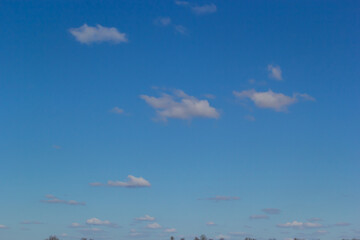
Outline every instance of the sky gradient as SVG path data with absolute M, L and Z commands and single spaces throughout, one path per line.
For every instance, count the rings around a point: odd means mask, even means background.
M 360 237 L 360 161 L 360 94 L 360 30 L 360 1 L 247 1 L 215 0 L 211 1 L 47 0 L 0 0 L 0 7 L 0 152 L 0 240 L 41 240 L 54 233 L 63 240 L 73 240 L 85 237 L 120 240 L 135 239 L 157 240 L 182 237 L 193 239 L 195 235 L 205 234 L 210 238 L 235 240 L 247 237 L 289 239 L 296 237 L 311 239 L 334 239 Z

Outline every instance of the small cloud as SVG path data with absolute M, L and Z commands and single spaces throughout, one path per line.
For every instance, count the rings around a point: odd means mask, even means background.
M 57 149 L 61 149 L 62 147 L 58 145 L 52 145 L 52 148 Z
M 295 104 L 301 99 L 311 101 L 315 101 L 315 99 L 308 94 L 304 94 L 294 93 L 292 97 L 285 95 L 281 93 L 276 93 L 269 89 L 268 91 L 264 92 L 258 92 L 253 89 L 249 90 L 245 90 L 240 92 L 233 91 L 233 93 L 237 98 L 242 99 L 249 98 L 258 108 L 266 108 L 271 109 L 278 112 L 285 112 L 289 106 Z
M 51 204 L 61 204 L 77 206 L 84 206 L 86 205 L 85 202 L 80 202 L 73 200 L 63 200 L 56 197 L 52 195 L 49 194 L 45 196 L 46 200 L 41 200 L 41 202 Z
M 318 230 L 314 233 L 317 235 L 323 235 L 328 233 L 328 231 L 324 230 Z
M 0 229 L 6 229 L 9 228 L 5 225 L 0 224 Z
M 280 81 L 283 79 L 282 76 L 282 71 L 280 67 L 278 66 L 274 66 L 270 64 L 268 66 L 269 76 L 270 78 Z
M 88 225 L 105 226 L 111 227 L 115 227 L 118 225 L 107 220 L 101 220 L 97 218 L 91 218 L 87 220 L 86 219 L 86 224 Z
M 81 224 L 75 222 L 73 223 L 68 227 L 73 228 L 84 228 L 85 226 Z
M 118 107 L 115 107 L 109 111 L 112 113 L 117 114 L 123 114 L 124 112 L 124 110 Z
M 189 2 L 185 1 L 175 1 L 175 4 L 181 6 L 188 6 L 189 4 Z
M 142 217 L 135 218 L 136 221 L 154 221 L 155 219 L 155 217 L 152 217 L 148 215 L 146 215 Z
M 101 186 L 120 187 L 127 188 L 137 188 L 150 187 L 151 185 L 147 180 L 141 177 L 136 177 L 128 174 L 127 181 L 112 181 L 110 180 L 105 184 L 98 182 L 94 182 L 88 185 L 96 187 Z
M 152 224 L 148 224 L 146 227 L 149 229 L 159 229 L 163 227 L 159 224 L 157 223 L 150 223 Z
M 185 26 L 179 25 L 175 25 L 174 30 L 175 28 L 175 31 L 183 35 L 187 34 L 187 28 L 183 27 Z
M 253 215 L 249 217 L 249 219 L 254 220 L 268 219 L 269 217 L 266 215 Z
M 275 215 L 276 214 L 280 214 L 281 212 L 281 210 L 276 208 L 266 208 L 261 210 L 263 211 L 263 212 L 267 214 Z
M 214 197 L 207 198 L 201 199 L 198 200 L 206 200 L 219 202 L 220 201 L 232 201 L 241 199 L 239 197 L 231 196 L 216 196 Z
M 187 94 L 180 90 L 175 90 L 172 95 L 163 93 L 160 97 L 156 97 L 145 95 L 141 95 L 140 98 L 142 99 L 149 105 L 156 110 L 157 115 L 160 120 L 165 121 L 169 118 L 181 119 L 204 118 L 214 118 L 216 119 L 220 117 L 219 113 L 214 107 L 210 106 L 208 100 L 200 100 L 192 96 L 187 95 Z
M 176 231 L 176 229 L 174 228 L 168 228 L 163 231 L 166 233 L 175 233 Z
M 217 224 L 213 222 L 209 221 L 211 222 L 207 222 L 206 225 L 209 226 L 216 226 Z
M 294 221 L 292 222 L 288 222 L 284 224 L 277 224 L 277 227 L 284 228 L 304 229 L 305 228 L 318 228 L 322 227 L 322 225 L 318 223 L 310 222 L 302 222 Z
M 172 22 L 170 17 L 160 17 L 156 19 L 155 18 L 154 22 L 156 25 L 163 26 L 169 26 Z
M 44 223 L 37 221 L 24 221 L 19 224 L 28 225 L 39 225 Z
M 64 237 L 68 237 L 68 234 L 67 233 L 63 233 L 59 236 Z
M 343 227 L 352 225 L 350 224 L 352 223 L 345 222 L 337 222 L 339 223 L 335 223 L 334 226 Z
M 107 186 L 117 187 L 134 188 L 148 187 L 152 186 L 151 185 L 148 181 L 141 177 L 137 177 L 130 175 L 128 175 L 128 180 L 124 182 L 120 181 L 108 181 Z
M 198 6 L 192 6 L 191 9 L 195 14 L 201 15 L 215 13 L 217 10 L 217 8 L 215 4 L 204 4 L 206 5 Z
M 78 42 L 86 44 L 96 43 L 107 42 L 115 43 L 116 44 L 124 42 L 128 42 L 128 40 L 126 34 L 124 33 L 119 32 L 116 28 L 112 27 L 104 27 L 99 24 L 98 24 L 94 27 L 89 26 L 85 23 L 84 25 L 78 28 L 73 28 L 69 29 L 69 31 L 75 38 Z

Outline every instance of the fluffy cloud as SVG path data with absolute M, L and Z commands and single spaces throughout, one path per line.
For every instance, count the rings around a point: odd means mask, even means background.
M 164 230 L 164 232 L 169 233 L 175 233 L 176 231 L 176 229 L 174 228 L 168 228 Z
M 280 67 L 278 66 L 274 66 L 270 64 L 268 65 L 269 77 L 279 81 L 283 80 L 282 79 L 282 71 Z
M 141 177 L 135 177 L 131 175 L 128 175 L 128 180 L 124 182 L 120 181 L 108 181 L 107 185 L 109 186 L 118 187 L 133 188 L 150 187 L 151 185 L 148 181 Z
M 126 188 L 137 188 L 150 187 L 151 185 L 148 181 L 141 177 L 137 177 L 130 175 L 128 175 L 128 177 L 127 181 L 113 181 L 109 180 L 106 185 L 99 182 L 96 182 L 90 183 L 90 186 L 95 186 L 93 187 L 102 186 L 121 187 Z
M 100 25 L 99 24 L 94 27 L 89 26 L 86 24 L 78 28 L 73 28 L 69 29 L 69 32 L 75 37 L 78 42 L 86 44 L 96 43 L 107 42 L 115 43 L 116 44 L 129 41 L 128 40 L 126 34 L 124 33 L 119 32 L 116 28 L 112 27 L 104 27 Z
M 136 221 L 154 221 L 155 219 L 155 217 L 152 217 L 148 215 L 146 215 L 142 217 L 135 218 Z
M 191 9 L 194 13 L 199 15 L 215 13 L 217 10 L 217 8 L 215 4 L 204 4 L 206 5 L 198 6 L 192 6 Z
M 234 196 L 217 196 L 208 198 L 200 199 L 198 200 L 202 200 L 217 201 L 215 202 L 222 201 L 227 201 L 238 200 L 241 198 Z
M 276 93 L 269 89 L 268 91 L 264 92 L 258 92 L 252 88 L 251 90 L 246 90 L 239 92 L 233 90 L 233 94 L 238 98 L 243 99 L 247 98 L 254 102 L 255 105 L 260 108 L 266 108 L 274 110 L 279 112 L 283 111 L 287 111 L 287 108 L 291 105 L 297 103 L 301 99 L 311 101 L 316 100 L 308 94 L 304 94 L 294 93 L 293 96 L 287 96 L 281 93 Z
M 148 224 L 146 227 L 150 229 L 158 229 L 163 227 L 159 224 L 157 223 L 150 223 L 152 224 Z
M 97 218 L 91 218 L 86 220 L 86 224 L 90 225 L 101 226 L 115 227 L 117 226 L 116 224 L 111 222 L 107 220 L 101 220 Z
M 115 107 L 109 111 L 112 113 L 117 114 L 123 114 L 124 112 L 124 110 L 118 107 Z
M 322 225 L 318 223 L 310 222 L 302 222 L 295 221 L 291 222 L 288 222 L 284 224 L 277 224 L 277 227 L 286 228 L 302 229 L 307 228 L 318 228 L 322 227 Z
M 210 106 L 208 100 L 200 100 L 192 96 L 187 95 L 187 94 L 180 90 L 176 90 L 172 95 L 163 93 L 160 97 L 156 97 L 144 95 L 141 95 L 140 98 L 144 100 L 149 105 L 156 110 L 157 115 L 159 119 L 165 121 L 169 118 L 185 119 L 200 118 L 213 118 L 217 119 L 220 115 L 218 111 L 214 107 Z
M 261 210 L 263 211 L 263 212 L 267 214 L 278 214 L 282 211 L 280 209 L 272 208 L 266 208 Z
M 77 205 L 82 206 L 87 205 L 83 202 L 79 202 L 74 200 L 63 200 L 58 198 L 50 194 L 45 196 L 46 200 L 41 200 L 41 202 L 45 203 L 54 204 L 58 204 L 75 205 L 73 206 Z
M 255 220 L 266 219 L 270 218 L 266 215 L 253 215 L 249 217 L 251 220 Z

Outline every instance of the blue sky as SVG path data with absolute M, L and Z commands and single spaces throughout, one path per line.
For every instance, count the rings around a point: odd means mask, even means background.
M 212 238 L 235 240 L 250 236 L 259 239 L 278 238 L 334 239 L 360 237 L 359 141 L 360 95 L 359 1 L 196 1 L 54 0 L 1 0 L 0 5 L 0 123 L 2 127 L 0 134 L 1 165 L 0 172 L 0 240 L 39 240 L 54 234 L 65 240 L 89 237 L 96 239 L 169 239 L 170 235 L 191 239 L 203 233 Z

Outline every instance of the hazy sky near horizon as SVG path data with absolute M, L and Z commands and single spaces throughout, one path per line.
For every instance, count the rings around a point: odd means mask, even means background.
M 278 238 L 334 239 L 360 237 L 360 162 L 360 110 L 360 47 L 360 1 L 264 1 L 198 0 L 194 1 L 66 0 L 0 0 L 0 7 L 0 160 L 0 240 L 40 240 L 54 234 L 65 240 L 85 238 L 122 240 L 135 239 L 155 240 L 184 237 L 191 240 L 196 235 L 205 234 L 210 238 L 236 240 L 250 236 L 259 239 Z

